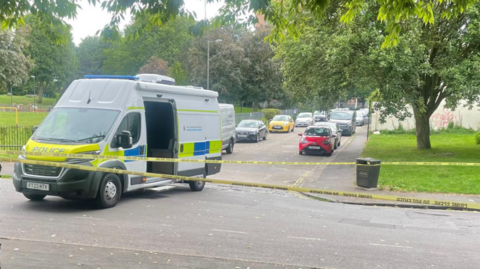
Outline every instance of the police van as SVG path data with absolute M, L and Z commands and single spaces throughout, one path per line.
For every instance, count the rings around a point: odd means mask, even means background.
M 218 92 L 171 85 L 155 82 L 160 80 L 152 79 L 152 75 L 138 76 L 88 76 L 84 79 L 75 80 L 67 89 L 55 107 L 36 130 L 24 148 L 25 152 L 47 153 L 92 154 L 102 156 L 131 156 L 209 160 L 221 160 L 222 142 L 221 119 L 219 113 Z M 174 183 L 173 179 L 96 172 L 38 165 L 16 163 L 13 181 L 16 190 L 31 200 L 41 200 L 47 195 L 61 196 L 67 199 L 96 199 L 99 206 L 103 208 L 116 206 L 123 193 L 148 188 L 164 186 Z M 204 177 L 220 172 L 220 164 L 207 164 L 199 162 L 181 162 L 177 163 L 98 159 L 90 160 L 70 158 L 25 155 L 18 158 L 55 162 L 62 162 L 97 167 L 112 168 L 143 172 L 194 177 Z M 192 191 L 201 191 L 206 183 L 198 181 L 184 182 L 189 184 Z

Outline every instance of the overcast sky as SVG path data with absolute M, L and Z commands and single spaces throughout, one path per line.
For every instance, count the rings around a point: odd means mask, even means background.
M 80 44 L 82 39 L 88 36 L 95 35 L 96 32 L 104 27 L 111 20 L 111 15 L 107 12 L 101 9 L 100 5 L 94 6 L 89 5 L 87 0 L 82 0 L 81 5 L 82 9 L 78 10 L 76 19 L 68 21 L 72 27 L 73 38 L 76 45 Z M 204 18 L 205 3 L 204 0 L 184 0 L 187 10 L 196 13 L 198 21 L 199 20 Z M 222 4 L 218 2 L 207 4 L 207 18 L 211 18 L 218 15 L 218 11 Z M 131 21 L 129 19 L 123 22 L 122 22 L 120 26 L 122 30 Z

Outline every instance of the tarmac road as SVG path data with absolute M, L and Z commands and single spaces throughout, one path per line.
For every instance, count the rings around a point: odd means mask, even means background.
M 326 203 L 311 199 L 289 192 L 233 186 L 209 185 L 201 192 L 191 192 L 185 185 L 163 192 L 150 191 L 126 194 L 115 208 L 104 210 L 95 210 L 91 203 L 65 200 L 50 196 L 41 202 L 32 202 L 15 192 L 10 179 L 1 179 L 0 184 L 0 236 L 2 245 L 0 255 L 1 268 L 473 268 L 480 268 L 478 249 L 480 238 L 480 218 L 478 213 L 449 211 L 373 207 Z M 295 134 L 270 134 L 267 140 L 259 143 L 237 144 L 233 155 L 224 155 L 225 159 L 328 161 L 328 157 L 298 155 L 298 138 Z M 228 179 L 294 184 L 316 172 L 319 167 L 278 167 L 225 165 L 216 177 Z

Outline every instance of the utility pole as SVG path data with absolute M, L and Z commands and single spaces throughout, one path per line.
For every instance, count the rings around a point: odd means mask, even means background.
M 13 84 L 11 84 L 10 87 L 11 93 L 10 91 L 11 95 L 11 104 L 13 107 Z

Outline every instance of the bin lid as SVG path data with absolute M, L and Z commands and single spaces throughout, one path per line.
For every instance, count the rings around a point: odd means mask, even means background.
M 357 158 L 357 160 L 356 158 L 357 164 L 380 164 L 381 162 L 381 160 L 376 159 L 368 157 L 363 157 L 365 158 Z

